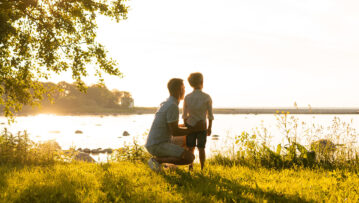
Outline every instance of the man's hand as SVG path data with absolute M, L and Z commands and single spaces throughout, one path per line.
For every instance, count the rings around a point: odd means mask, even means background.
M 190 133 L 190 129 L 189 131 L 186 127 L 180 127 L 178 123 L 178 121 L 174 121 L 176 122 L 168 123 L 168 124 L 170 131 L 170 132 L 172 136 L 181 136 L 186 135 Z
M 210 136 L 211 134 L 211 129 L 209 129 L 211 128 L 207 129 L 207 136 Z

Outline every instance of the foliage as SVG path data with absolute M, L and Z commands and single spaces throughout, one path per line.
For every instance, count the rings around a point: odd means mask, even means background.
M 82 78 L 88 75 L 86 68 L 91 65 L 95 70 L 101 82 L 103 82 L 101 74 L 105 73 L 121 77 L 121 73 L 117 67 L 117 63 L 107 55 L 107 52 L 103 45 L 96 41 L 96 32 L 97 28 L 96 17 L 99 15 L 104 15 L 118 21 L 126 19 L 127 7 L 123 0 L 2 0 L 0 3 L 0 106 L 3 106 L 5 116 L 12 116 L 14 111 L 19 111 L 24 103 L 33 105 L 37 104 L 43 99 L 42 95 L 48 90 L 38 81 L 41 79 L 48 79 L 50 75 L 54 73 L 58 74 L 65 71 L 71 71 L 73 78 L 80 89 L 84 91 L 85 87 Z
M 116 152 L 113 158 L 113 160 L 118 161 L 140 161 L 144 162 L 146 161 L 150 158 L 150 154 L 144 149 L 144 146 L 139 145 L 137 141 L 135 139 L 132 145 L 128 145 L 118 149 L 116 149 Z
M 61 82 L 57 84 L 50 82 L 42 83 L 45 88 L 54 90 L 43 95 L 44 100 L 41 101 L 41 106 L 37 108 L 29 105 L 25 105 L 18 115 L 23 115 L 43 113 L 62 114 L 91 114 L 96 113 L 100 114 L 113 113 L 118 113 L 130 111 L 134 101 L 131 94 L 125 91 L 120 91 L 115 89 L 111 91 L 104 85 L 97 85 L 99 84 L 92 85 L 87 88 L 87 93 L 85 94 L 78 89 L 75 84 L 71 84 L 66 82 Z
M 134 137 L 133 142 L 131 145 L 125 145 L 124 147 L 117 149 L 116 150 L 112 159 L 115 161 L 130 161 L 134 162 L 135 161 L 139 161 L 144 162 L 148 160 L 151 156 L 144 147 L 143 145 L 139 145 L 137 139 L 135 138 Z M 142 134 L 142 136 L 143 138 L 147 136 L 148 135 L 148 131 L 147 131 Z
M 36 143 L 30 140 L 27 132 L 18 132 L 15 136 L 5 128 L 3 132 L 0 135 L 0 165 L 3 164 L 44 164 L 53 163 L 56 161 L 61 159 L 60 146 L 55 142 L 50 140 L 45 142 Z
M 45 95 L 43 96 L 48 98 L 52 100 L 44 100 L 41 104 L 41 109 L 45 109 L 48 111 L 58 113 L 65 112 L 85 112 L 89 109 L 95 110 L 99 108 L 117 108 L 128 109 L 130 106 L 130 102 L 133 103 L 133 99 L 130 93 L 125 91 L 114 90 L 112 91 L 108 90 L 106 86 L 102 85 L 93 85 L 88 87 L 86 95 L 76 88 L 76 84 L 70 84 L 66 82 L 61 82 L 57 84 L 51 83 L 45 83 L 44 85 L 48 87 L 56 87 L 61 88 L 61 91 L 56 91 L 49 96 Z M 28 106 L 24 108 L 25 112 L 30 112 L 35 111 Z M 127 103 L 120 101 L 125 101 L 131 101 Z

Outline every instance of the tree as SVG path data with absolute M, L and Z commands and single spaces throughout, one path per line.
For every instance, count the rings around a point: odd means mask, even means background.
M 122 75 L 117 66 L 116 62 L 108 56 L 105 47 L 96 41 L 96 33 L 97 29 L 96 16 L 101 15 L 109 17 L 117 22 L 126 18 L 128 8 L 125 3 L 126 0 L 0 0 L 0 106 L 3 106 L 4 115 L 11 118 L 14 112 L 21 110 L 22 106 L 26 104 L 35 105 L 40 103 L 45 92 L 49 91 L 39 80 L 49 78 L 50 74 L 54 73 L 58 74 L 65 71 L 71 71 L 78 88 L 82 90 L 86 89 L 85 85 L 82 79 L 88 75 L 86 68 L 89 65 L 93 65 L 96 71 L 96 75 L 99 79 L 100 83 L 104 83 L 101 74 L 106 73 L 111 75 L 120 76 Z
M 134 99 L 132 97 L 131 93 L 130 93 L 126 91 L 120 91 L 116 89 L 112 91 L 113 95 L 115 95 L 115 97 L 116 97 L 118 101 L 116 102 L 118 103 L 122 106 L 120 107 L 127 108 L 132 108 L 134 103 Z
M 48 88 L 56 87 L 60 87 L 63 91 L 55 91 L 51 92 L 51 95 L 43 95 L 45 99 L 41 101 L 42 110 L 49 112 L 63 113 L 68 114 L 72 112 L 75 113 L 105 113 L 109 110 L 113 110 L 118 112 L 120 110 L 125 110 L 133 107 L 134 100 L 129 92 L 125 91 L 114 90 L 110 91 L 105 85 L 101 85 L 97 84 L 89 86 L 87 89 L 87 93 L 83 94 L 76 86 L 77 85 L 65 82 L 61 82 L 57 84 L 47 82 L 42 85 Z M 27 105 L 26 105 L 21 112 L 30 113 L 42 112 L 37 109 L 36 110 Z M 48 100 L 49 96 L 53 102 Z

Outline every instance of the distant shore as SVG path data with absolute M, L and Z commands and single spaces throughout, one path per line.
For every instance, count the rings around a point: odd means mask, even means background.
M 16 114 L 18 116 L 22 116 L 42 114 L 70 115 L 130 115 L 153 114 L 157 111 L 157 107 L 135 107 L 127 109 L 120 108 L 99 108 L 75 109 L 56 109 L 58 110 L 50 109 L 27 109 L 23 111 Z M 277 108 L 250 108 L 214 108 L 213 110 L 214 114 L 270 114 L 285 113 L 289 112 L 291 114 L 359 114 L 359 108 L 302 108 L 285 108 L 281 107 Z
M 227 108 L 220 108 L 214 109 L 214 113 L 217 114 L 270 114 L 285 113 L 289 112 L 291 114 L 359 114 L 359 108 L 310 108 L 312 109 L 306 108 L 285 108 L 282 107 L 278 108 Z

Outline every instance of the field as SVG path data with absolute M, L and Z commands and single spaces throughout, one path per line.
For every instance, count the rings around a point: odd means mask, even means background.
M 144 202 L 249 202 L 320 202 L 324 201 L 335 202 L 359 202 L 359 194 L 358 187 L 359 181 L 358 174 L 343 170 L 333 170 L 296 168 L 279 170 L 260 168 L 251 168 L 243 166 L 225 166 L 214 164 L 209 164 L 207 169 L 202 173 L 196 165 L 194 172 L 189 172 L 185 167 L 181 167 L 176 170 L 157 173 L 151 171 L 147 165 L 141 162 L 122 161 L 117 163 L 103 164 L 79 163 L 59 163 L 43 166 L 0 166 L 0 202 Z

